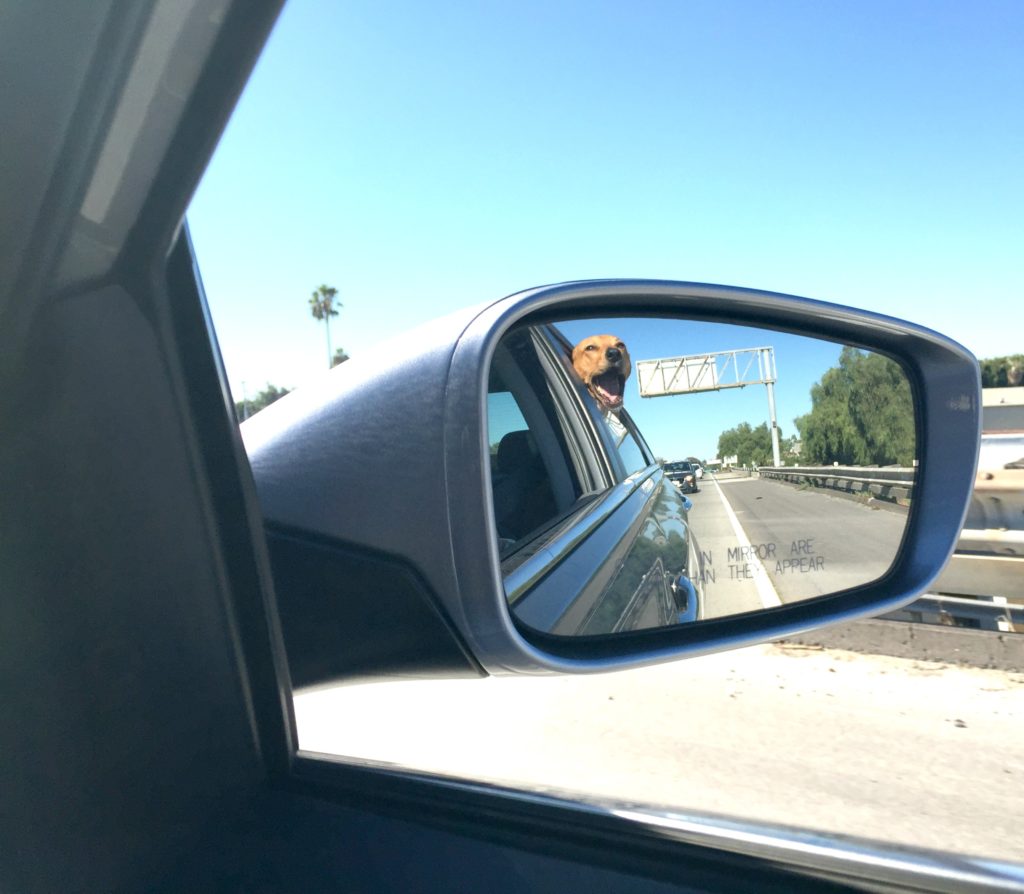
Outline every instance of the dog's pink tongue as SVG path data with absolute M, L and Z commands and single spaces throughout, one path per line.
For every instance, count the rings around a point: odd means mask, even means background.
M 602 397 L 610 406 L 616 406 L 622 402 L 621 384 L 620 377 L 616 372 L 609 372 L 595 378 L 593 381 Z

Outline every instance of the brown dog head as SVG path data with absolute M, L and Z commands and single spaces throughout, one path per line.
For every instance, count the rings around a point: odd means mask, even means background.
M 610 411 L 617 414 L 623 404 L 625 383 L 631 372 L 631 360 L 625 344 L 614 335 L 595 335 L 582 340 L 573 348 L 572 363 L 575 370 L 603 411 Z

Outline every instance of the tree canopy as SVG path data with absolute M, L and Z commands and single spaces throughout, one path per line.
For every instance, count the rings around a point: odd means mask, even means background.
M 242 421 L 287 394 L 292 389 L 280 388 L 268 383 L 266 387 L 253 398 L 235 402 L 237 421 Z
M 317 321 L 329 320 L 329 317 L 338 315 L 341 302 L 335 300 L 339 289 L 323 284 L 313 291 L 309 303 L 312 315 Z
M 811 390 L 812 411 L 795 421 L 802 440 L 801 459 L 805 464 L 878 465 L 911 465 L 915 457 L 915 421 L 913 401 L 908 380 L 896 362 L 875 353 L 866 353 L 852 347 L 844 347 L 839 357 L 839 365 L 828 370 Z
M 736 456 L 738 465 L 771 465 L 773 461 L 771 434 L 767 423 L 762 423 L 754 429 L 748 422 L 742 422 L 737 426 L 722 433 L 718 441 L 718 455 L 722 458 Z M 781 428 L 779 432 L 781 441 Z
M 987 388 L 1014 387 L 1024 385 L 1024 354 L 1017 354 L 1002 357 L 992 358 L 980 361 L 982 380 L 982 387 Z
M 317 289 L 313 291 L 308 303 L 314 320 L 325 322 L 329 368 L 338 364 L 335 353 L 331 348 L 330 325 L 330 318 L 339 314 L 339 308 L 343 305 L 337 299 L 338 289 L 322 283 Z

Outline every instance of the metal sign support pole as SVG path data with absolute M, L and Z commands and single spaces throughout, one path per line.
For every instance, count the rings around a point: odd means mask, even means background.
M 771 428 L 771 437 L 774 467 L 780 467 L 780 450 L 779 435 L 774 398 L 773 383 L 770 381 L 766 383 L 769 408 Z
M 771 349 L 761 349 L 762 376 L 767 389 L 770 420 L 770 428 L 774 468 L 781 465 L 780 456 L 779 433 L 776 412 L 773 386 L 777 377 L 773 364 L 774 357 Z

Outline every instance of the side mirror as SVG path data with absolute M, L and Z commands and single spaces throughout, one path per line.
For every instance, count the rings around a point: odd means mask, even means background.
M 898 608 L 929 586 L 955 546 L 973 483 L 979 433 L 980 380 L 975 358 L 953 341 L 908 323 L 820 302 L 749 290 L 668 282 L 615 281 L 574 283 L 533 290 L 437 321 L 335 369 L 319 383 L 285 397 L 241 426 L 264 515 L 285 642 L 296 686 L 368 677 L 594 671 L 630 667 L 745 645 Z M 347 595 L 377 590 L 375 600 Z
M 566 320 L 515 327 L 500 340 L 490 367 L 487 401 L 493 503 L 505 586 L 514 619 L 530 630 L 576 637 L 628 632 L 744 614 L 823 597 L 881 579 L 893 564 L 907 526 L 917 470 L 916 407 L 909 379 L 898 363 L 878 353 L 792 333 L 735 324 L 646 316 Z M 551 558 L 575 551 L 589 556 L 595 571 L 581 575 L 580 562 L 560 563 Z M 697 458 L 656 461 L 655 457 L 691 456 L 696 451 L 719 470 L 704 481 Z

